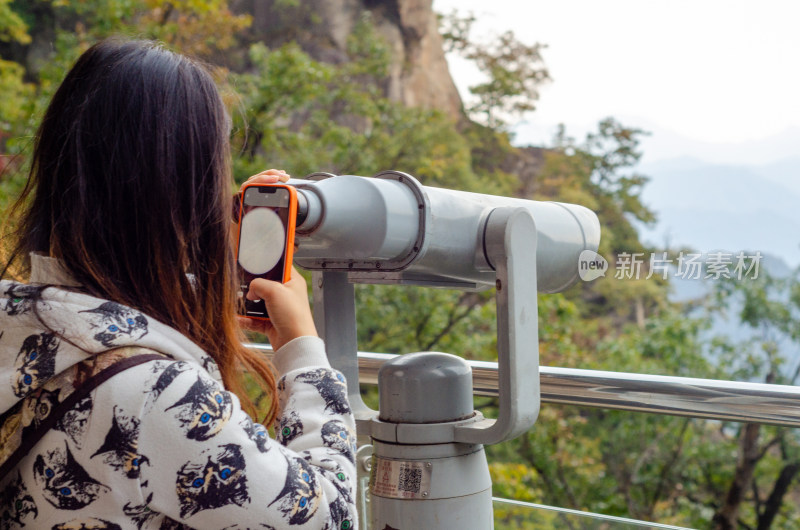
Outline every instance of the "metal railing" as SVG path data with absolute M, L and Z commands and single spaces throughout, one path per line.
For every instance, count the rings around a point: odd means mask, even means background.
M 729 421 L 767 424 L 800 428 L 800 387 L 704 379 L 551 367 L 540 367 L 541 401 L 551 403 Z M 473 388 L 476 395 L 498 396 L 498 378 L 497 363 L 481 361 L 467 361 L 473 369 Z M 397 355 L 366 352 L 358 352 L 358 359 L 360 384 L 377 384 L 378 371 L 382 365 Z M 252 345 L 257 349 L 271 352 L 271 347 L 264 345 Z
M 692 530 L 683 527 L 587 512 L 508 499 L 493 497 L 493 503 L 495 515 L 495 529 L 515 529 L 523 527 L 527 529 L 558 530 L 572 530 L 578 528 L 582 530 Z

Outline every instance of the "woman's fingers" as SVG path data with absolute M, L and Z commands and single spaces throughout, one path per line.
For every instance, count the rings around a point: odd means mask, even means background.
M 253 319 L 241 316 L 237 316 L 237 319 L 241 327 L 246 330 L 256 332 L 267 336 L 270 341 L 270 345 L 280 341 L 279 340 L 275 333 L 275 329 L 271 322 L 258 319 Z M 273 348 L 276 350 L 279 348 Z
M 248 178 L 242 186 L 242 189 L 245 185 L 252 184 L 271 184 L 279 182 L 285 182 L 289 180 L 290 176 L 286 171 L 277 169 L 270 169 L 261 172 Z
M 284 284 L 259 278 L 252 281 L 247 294 L 248 299 L 262 299 L 266 304 L 270 318 L 271 330 L 267 329 L 267 334 L 274 349 L 278 349 L 284 344 L 297 337 L 308 335 L 317 336 L 309 305 L 305 280 L 293 266 L 290 280 Z
M 243 316 L 236 316 L 237 320 L 241 328 L 246 330 L 260 333 L 265 334 L 265 325 L 266 321 L 255 319 L 248 318 Z

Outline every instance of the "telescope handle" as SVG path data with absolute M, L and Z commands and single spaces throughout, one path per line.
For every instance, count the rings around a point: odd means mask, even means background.
M 454 427 L 455 442 L 492 444 L 515 438 L 530 429 L 538 417 L 540 402 L 536 252 L 536 240 L 531 245 L 531 234 L 537 233 L 533 217 L 525 208 L 499 207 L 492 211 L 488 219 L 484 240 L 487 256 L 496 273 L 498 374 L 499 380 L 499 407 L 497 419 L 485 419 L 478 422 Z

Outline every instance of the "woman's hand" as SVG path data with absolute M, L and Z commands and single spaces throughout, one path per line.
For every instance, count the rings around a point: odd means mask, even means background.
M 270 169 L 261 172 L 248 178 L 248 179 L 240 188 L 240 192 L 246 185 L 253 184 L 271 184 L 279 182 L 285 182 L 289 180 L 290 176 L 288 173 L 283 170 L 275 169 Z
M 271 320 L 265 321 L 240 317 L 240 323 L 248 329 L 266 334 L 275 352 L 286 343 L 300 336 L 318 336 L 313 320 L 309 304 L 305 279 L 299 273 L 296 268 L 292 267 L 290 280 L 284 284 L 277 282 L 259 278 L 253 280 L 250 284 L 246 297 L 251 300 L 264 300 Z
M 253 184 L 273 184 L 279 182 L 285 182 L 290 179 L 290 175 L 283 170 L 274 169 L 270 169 L 259 173 L 250 177 L 240 186 L 239 193 L 233 196 L 234 203 L 232 209 L 233 210 L 231 230 L 231 241 L 234 242 L 234 250 L 236 250 L 238 229 L 240 202 L 241 198 L 240 196 L 243 189 L 246 185 Z

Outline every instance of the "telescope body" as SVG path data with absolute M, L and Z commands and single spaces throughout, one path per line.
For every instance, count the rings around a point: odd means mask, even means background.
M 495 286 L 495 267 L 487 257 L 485 246 L 485 227 L 493 211 L 500 207 L 521 207 L 531 211 L 537 234 L 531 234 L 531 241 L 537 245 L 537 285 L 540 292 L 551 293 L 567 289 L 578 277 L 579 254 L 585 250 L 597 250 L 600 237 L 599 221 L 593 212 L 582 206 L 555 202 L 543 202 L 423 186 L 412 176 L 397 171 L 385 171 L 372 178 L 348 175 L 312 174 L 306 179 L 289 180 L 298 190 L 305 217 L 298 220 L 295 262 L 309 270 L 348 272 L 348 280 L 355 283 L 379 283 L 410 284 L 470 290 L 479 290 Z

